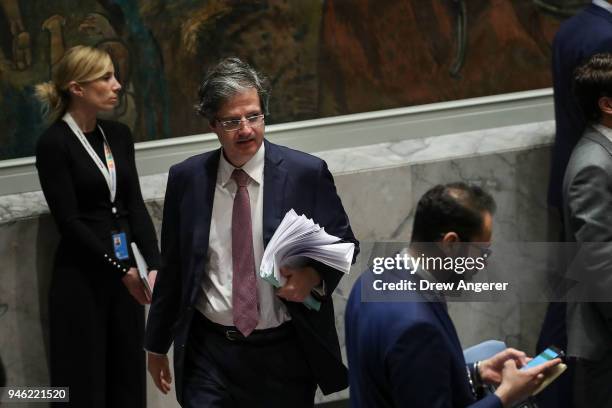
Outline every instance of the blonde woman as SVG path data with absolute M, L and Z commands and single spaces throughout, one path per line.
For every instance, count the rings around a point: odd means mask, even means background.
M 130 243 L 135 242 L 150 268 L 148 283 L 152 288 L 159 263 L 159 253 L 154 228 L 143 201 L 134 159 L 134 146 L 129 128 L 116 122 L 97 119 L 97 112 L 112 110 L 117 102 L 121 86 L 115 77 L 113 65 L 109 55 L 100 49 L 78 46 L 67 51 L 55 69 L 52 81 L 37 86 L 36 92 L 50 125 L 37 144 L 36 161 L 41 186 L 61 236 L 56 254 L 49 299 L 51 385 L 70 387 L 70 407 L 146 407 L 145 358 L 143 347 L 144 314 L 143 305 L 150 302 L 150 293 L 139 276 Z

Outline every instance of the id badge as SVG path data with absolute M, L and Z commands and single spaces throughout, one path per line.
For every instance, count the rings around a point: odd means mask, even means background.
M 128 250 L 126 234 L 123 232 L 112 234 L 113 245 L 116 258 L 120 260 L 125 260 L 129 258 L 129 254 Z

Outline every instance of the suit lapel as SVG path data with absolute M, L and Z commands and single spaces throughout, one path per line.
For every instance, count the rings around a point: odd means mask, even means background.
M 283 158 L 277 146 L 264 139 L 265 147 L 264 178 L 263 211 L 263 229 L 264 247 L 266 246 L 280 223 L 284 214 L 282 213 L 284 200 L 285 187 L 287 175 L 287 170 L 282 166 Z
M 220 149 L 213 152 L 205 159 L 203 164 L 193 181 L 192 186 L 194 199 L 192 211 L 192 218 L 194 221 L 194 232 L 193 236 L 192 249 L 194 256 L 192 273 L 193 281 L 191 297 L 192 303 L 199 292 L 199 283 L 201 280 L 204 267 L 205 258 L 208 251 L 210 228 L 217 175 L 220 156 Z
M 612 156 L 612 142 L 606 136 L 599 132 L 596 128 L 590 127 L 588 132 L 583 136 L 588 139 L 594 142 L 601 145 Z
M 448 313 L 446 304 L 439 302 L 430 302 L 433 308 L 435 313 L 442 324 L 449 338 L 455 346 L 458 352 L 463 356 L 461 344 L 457 334 L 456 330 Z
M 442 295 L 436 292 L 428 291 L 420 292 L 421 297 L 429 304 L 434 313 L 447 335 L 449 340 L 454 344 L 457 352 L 463 356 L 461 344 L 454 325 L 448 313 L 448 306 Z M 416 271 L 416 274 L 410 276 L 418 277 L 428 279 L 435 279 L 428 273 L 421 269 Z M 409 269 L 404 272 L 408 272 L 412 273 Z

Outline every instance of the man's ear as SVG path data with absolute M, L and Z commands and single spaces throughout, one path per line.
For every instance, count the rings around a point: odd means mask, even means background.
M 608 115 L 612 115 L 612 98 L 611 98 L 607 96 L 603 96 L 598 99 L 598 106 L 601 112 Z
M 453 232 L 447 232 L 442 238 L 440 242 L 440 246 L 446 256 L 455 256 L 460 247 L 456 244 L 461 242 L 461 241 L 457 233 Z
M 214 132 L 218 131 L 217 130 L 217 126 L 216 122 L 218 122 L 214 119 L 210 120 L 208 122 L 210 130 L 212 130 Z
M 444 243 L 453 243 L 461 241 L 457 233 L 453 232 L 447 232 L 443 237 L 441 240 Z

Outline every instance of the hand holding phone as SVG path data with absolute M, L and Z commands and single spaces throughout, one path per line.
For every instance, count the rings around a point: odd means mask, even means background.
M 550 346 L 542 352 L 527 363 L 527 364 L 520 369 L 523 370 L 538 366 L 548 361 L 558 358 L 564 358 L 565 354 L 562 350 L 554 346 Z M 542 383 L 531 395 L 537 395 L 567 369 L 567 365 L 560 363 L 549 370 Z

